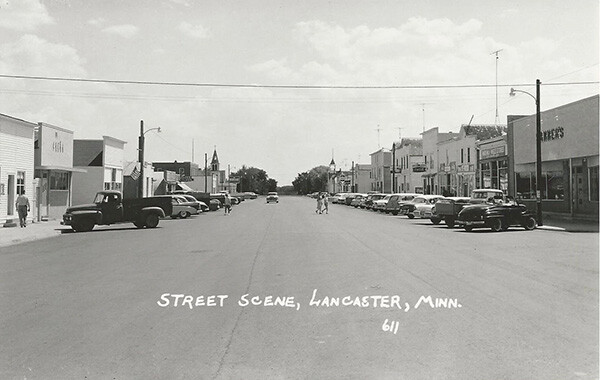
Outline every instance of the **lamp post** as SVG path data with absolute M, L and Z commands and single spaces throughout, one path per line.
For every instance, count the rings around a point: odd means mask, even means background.
M 518 92 L 526 94 L 530 96 L 534 99 L 536 106 L 536 194 L 537 216 L 537 221 L 539 226 L 543 226 L 542 207 L 541 190 L 542 172 L 541 149 L 541 125 L 540 102 L 540 88 L 541 82 L 538 78 L 536 81 L 536 97 L 528 92 L 511 88 L 509 96 L 514 96 Z
M 160 127 L 154 128 L 144 131 L 144 125 L 142 119 L 140 122 L 140 132 L 139 141 L 138 156 L 140 164 L 140 182 L 138 190 L 138 197 L 143 199 L 144 193 L 144 149 L 145 139 L 144 135 L 149 132 L 153 130 L 161 131 Z

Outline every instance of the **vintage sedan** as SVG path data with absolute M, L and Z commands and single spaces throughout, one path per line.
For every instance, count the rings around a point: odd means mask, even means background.
M 396 216 L 401 210 L 402 206 L 406 203 L 411 201 L 420 194 L 412 193 L 396 193 L 391 196 L 388 202 L 385 207 L 385 213 L 391 213 Z
M 194 197 L 191 195 L 185 194 L 180 195 L 189 201 L 189 202 L 193 203 L 197 203 L 197 205 L 199 209 L 200 212 L 204 212 L 208 210 L 209 207 L 203 202 L 198 200 Z
M 372 210 L 375 211 L 384 212 L 386 206 L 392 195 L 393 194 L 387 194 L 382 198 L 373 202 Z
M 277 192 L 269 192 L 267 195 L 266 199 L 266 203 L 278 203 L 279 200 Z
M 364 199 L 366 199 L 367 195 L 365 194 L 356 194 L 354 198 L 352 200 L 350 204 L 352 206 L 355 208 L 357 208 L 360 206 Z
M 490 228 L 493 232 L 505 231 L 512 226 L 517 226 L 525 228 L 527 230 L 532 230 L 536 228 L 537 224 L 536 220 L 531 212 L 524 205 L 516 203 L 512 198 L 507 197 L 507 201 L 496 200 L 485 203 L 466 206 L 459 213 L 456 222 L 469 232 L 476 228 Z
M 415 218 L 422 218 L 431 219 L 433 215 L 432 210 L 437 202 L 445 197 L 438 195 L 424 195 L 418 198 L 424 198 L 426 202 L 418 202 L 415 198 L 415 209 L 413 213 Z
M 368 209 L 372 209 L 374 201 L 376 201 L 384 198 L 385 196 L 385 194 L 379 193 L 372 193 L 374 194 L 369 194 L 365 200 L 364 201 L 364 208 Z
M 197 202 L 191 202 L 182 195 L 173 194 L 171 195 L 163 195 L 158 197 L 164 197 L 171 198 L 172 207 L 172 211 L 171 218 L 174 219 L 179 218 L 184 219 L 192 215 L 197 215 L 200 211 L 200 206 Z

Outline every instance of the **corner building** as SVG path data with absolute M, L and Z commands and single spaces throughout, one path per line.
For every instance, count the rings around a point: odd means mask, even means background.
M 549 110 L 541 112 L 541 147 L 542 163 L 541 194 L 543 211 L 574 216 L 585 216 L 598 219 L 599 183 L 599 95 L 590 97 Z M 536 209 L 536 114 L 523 117 L 508 115 L 509 177 L 509 194 L 518 198 L 531 209 Z

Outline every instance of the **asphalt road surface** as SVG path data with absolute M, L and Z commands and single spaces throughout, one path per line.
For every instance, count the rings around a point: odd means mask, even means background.
M 548 231 L 466 232 L 400 216 L 395 217 L 333 204 L 328 215 L 315 215 L 316 201 L 305 197 L 282 197 L 279 204 L 265 204 L 264 197 L 235 206 L 230 217 L 215 211 L 184 220 L 163 220 L 158 228 L 138 230 L 131 225 L 100 227 L 89 233 L 66 233 L 54 238 L 3 248 L 0 254 L 0 379 L 13 379 L 473 379 L 598 379 L 598 235 Z

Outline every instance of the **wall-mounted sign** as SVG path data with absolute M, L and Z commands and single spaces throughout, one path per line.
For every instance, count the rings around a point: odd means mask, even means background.
M 502 156 L 506 155 L 506 148 L 503 144 L 502 146 L 495 147 L 487 149 L 482 149 L 480 152 L 480 158 L 483 159 Z
M 564 128 L 562 127 L 558 127 L 549 130 L 541 131 L 541 141 L 546 142 L 544 141 L 549 141 L 563 138 L 564 136 Z
M 40 150 L 39 154 L 40 160 L 39 165 L 46 166 L 59 166 L 69 168 L 73 166 L 73 132 L 57 128 L 44 124 L 40 129 L 38 146 L 39 144 Z

